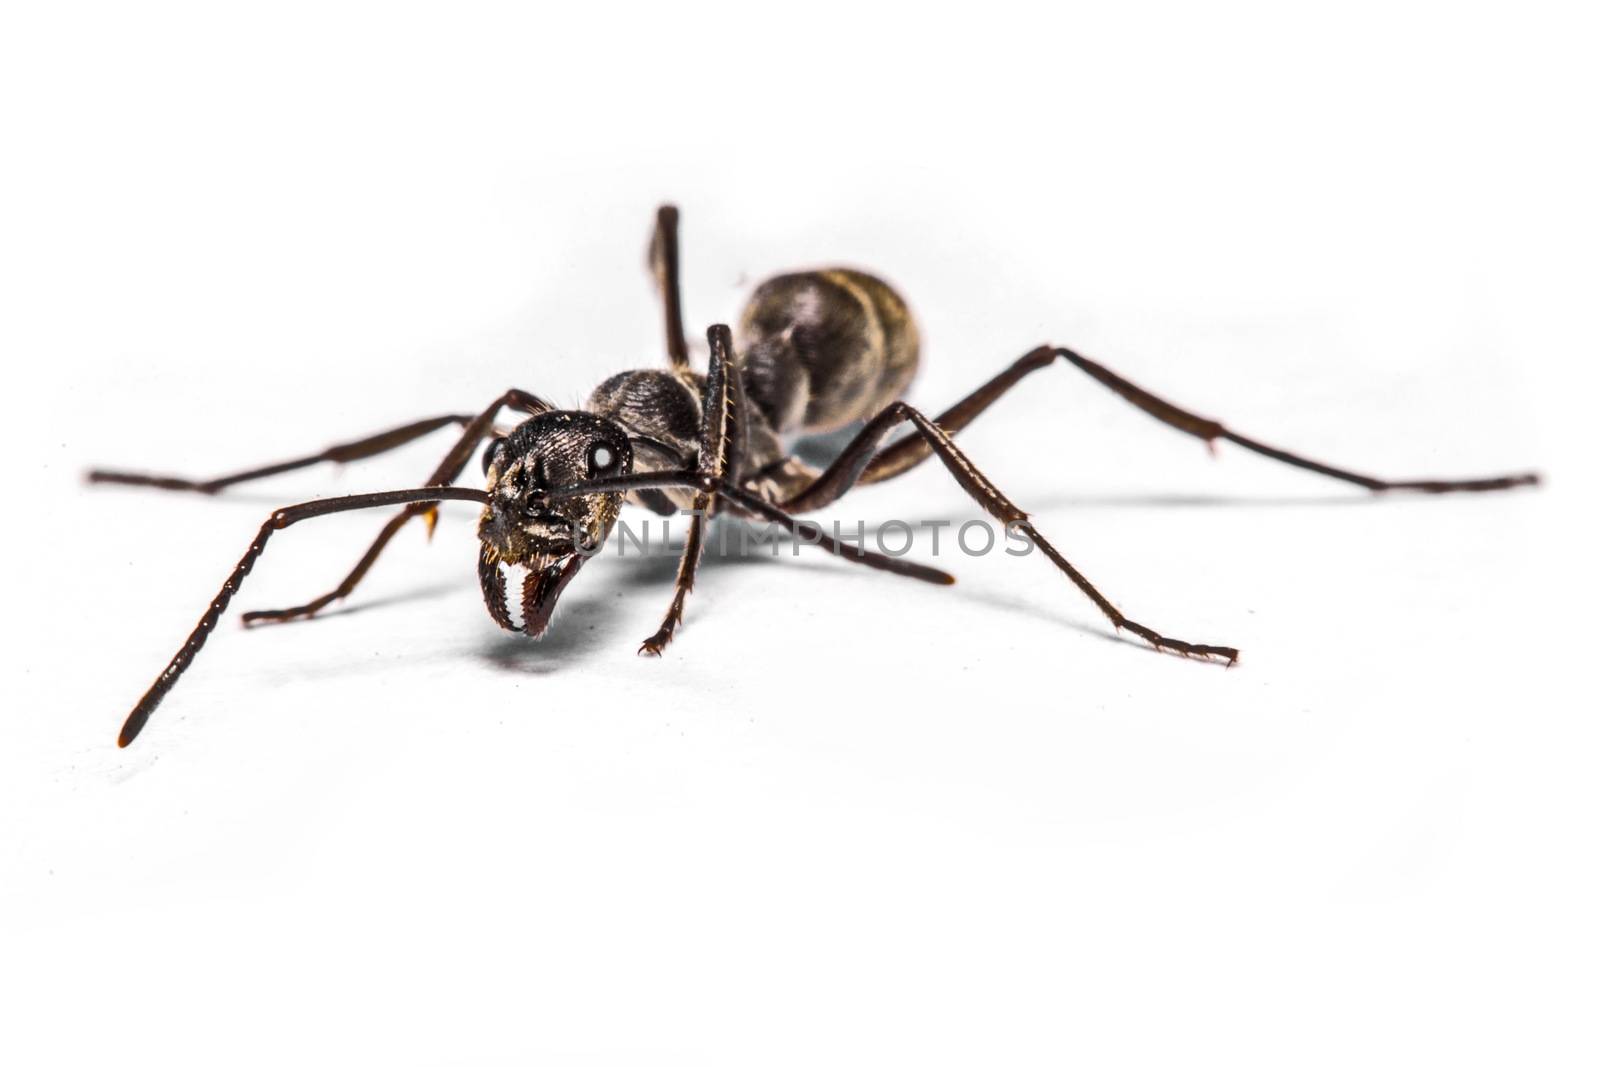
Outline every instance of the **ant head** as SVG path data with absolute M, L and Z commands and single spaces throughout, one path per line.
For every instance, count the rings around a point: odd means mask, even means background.
M 490 443 L 483 457 L 490 501 L 479 518 L 480 578 L 489 612 L 504 628 L 517 629 L 507 607 L 503 564 L 526 567 L 522 600 L 524 630 L 536 637 L 544 631 L 558 596 L 585 560 L 601 548 L 618 515 L 624 494 L 612 492 L 550 497 L 545 494 L 593 479 L 626 474 L 632 471 L 633 453 L 626 431 L 614 421 L 582 411 L 549 411 L 530 418 L 506 436 Z

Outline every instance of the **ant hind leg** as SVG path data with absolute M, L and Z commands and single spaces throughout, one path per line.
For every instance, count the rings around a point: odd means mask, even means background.
M 1152 394 L 1097 363 L 1069 349 L 1045 345 L 1032 350 L 934 420 L 947 435 L 958 433 L 1025 377 L 1061 358 L 1143 411 L 1170 426 L 1213 445 L 1218 439 L 1227 441 L 1276 461 L 1374 491 L 1410 491 L 1431 493 L 1494 491 L 1538 484 L 1539 475 L 1529 472 L 1481 478 L 1390 480 L 1356 472 L 1315 461 L 1231 431 L 1220 422 L 1194 414 Z M 924 436 L 915 434 L 887 446 L 867 460 L 858 479 L 863 485 L 883 481 L 913 469 L 934 452 Z
M 1158 649 L 1188 656 L 1221 660 L 1231 666 L 1239 658 L 1237 648 L 1200 644 L 1168 637 L 1124 615 L 1030 523 L 1028 516 L 1005 496 L 952 441 L 946 431 L 915 408 L 897 401 L 872 418 L 834 463 L 796 497 L 784 504 L 783 509 L 796 511 L 824 506 L 834 501 L 860 482 L 883 438 L 899 423 L 911 422 L 917 440 L 940 459 L 960 486 L 992 516 L 1025 536 L 1098 607 L 1116 629 L 1132 631 Z

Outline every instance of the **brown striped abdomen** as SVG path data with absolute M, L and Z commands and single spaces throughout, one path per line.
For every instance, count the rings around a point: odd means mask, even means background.
M 746 395 L 760 408 L 778 433 L 824 433 L 866 419 L 902 395 L 918 369 L 919 333 L 905 303 L 891 287 L 876 277 L 853 270 L 831 269 L 776 276 L 758 287 L 742 315 L 737 349 Z

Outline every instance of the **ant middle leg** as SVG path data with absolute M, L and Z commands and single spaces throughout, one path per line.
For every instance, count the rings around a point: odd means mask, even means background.
M 669 362 L 673 368 L 686 368 L 689 363 L 689 354 L 685 336 L 682 312 L 678 238 L 679 211 L 674 205 L 663 205 L 658 209 L 656 222 L 647 256 L 648 265 L 655 276 L 663 303 L 665 337 Z
M 730 505 L 735 511 L 751 517 L 758 517 L 781 526 L 798 541 L 814 545 L 841 558 L 883 571 L 939 585 L 955 585 L 956 578 L 947 572 L 922 564 L 869 550 L 854 542 L 839 540 L 827 534 L 819 525 L 800 518 L 768 502 L 756 493 L 724 486 L 718 493 L 718 497 Z
M 1212 445 L 1220 438 L 1273 460 L 1377 492 L 1397 490 L 1433 493 L 1491 491 L 1538 484 L 1539 476 L 1530 472 L 1482 478 L 1460 479 L 1389 480 L 1325 464 L 1233 432 L 1216 420 L 1199 416 L 1154 395 L 1117 374 L 1070 349 L 1045 345 L 1032 350 L 934 420 L 949 435 L 964 428 L 1027 375 L 1062 359 L 1156 419 Z M 886 480 L 914 468 L 932 454 L 932 448 L 922 435 L 914 435 L 890 445 L 865 460 L 858 480 L 864 485 Z
M 922 442 L 931 454 L 937 455 L 960 486 L 993 517 L 1024 535 L 1095 604 L 1117 630 L 1129 630 L 1158 649 L 1183 655 L 1219 659 L 1232 666 L 1239 656 L 1237 648 L 1195 643 L 1167 637 L 1123 614 L 1030 523 L 1028 516 L 991 483 L 953 442 L 947 432 L 916 409 L 898 400 L 869 421 L 833 464 L 795 497 L 780 505 L 784 511 L 797 511 L 824 506 L 838 499 L 862 479 L 883 438 L 900 422 L 910 422 L 916 432 L 915 440 Z
M 682 622 L 686 600 L 691 591 L 703 556 L 708 513 L 718 499 L 745 513 L 759 516 L 784 526 L 790 533 L 842 556 L 875 567 L 945 585 L 955 581 L 950 575 L 936 569 L 898 560 L 836 541 L 812 523 L 800 521 L 757 497 L 726 485 L 726 474 L 738 464 L 740 420 L 744 402 L 733 360 L 731 333 L 726 325 L 713 325 L 708 331 L 710 361 L 702 399 L 702 421 L 694 481 L 699 484 L 674 586 L 674 596 L 657 631 L 640 644 L 639 654 L 660 656 Z
M 736 513 L 766 520 L 782 527 L 799 542 L 814 545 L 843 559 L 877 569 L 940 585 L 955 584 L 954 576 L 936 568 L 871 551 L 857 544 L 835 539 L 816 524 L 796 517 L 753 494 L 723 485 L 714 496 Z M 710 517 L 699 504 L 693 511 L 675 585 L 674 598 L 658 631 L 642 643 L 638 651 L 642 655 L 660 656 L 681 622 L 686 598 L 692 588 L 704 550 L 705 529 Z

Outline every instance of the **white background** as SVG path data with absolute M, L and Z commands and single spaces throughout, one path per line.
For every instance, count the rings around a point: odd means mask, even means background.
M 1594 1062 L 1596 730 L 1590 667 L 1596 259 L 1593 36 L 1572 5 L 984 5 L 959 16 L 814 3 L 553 11 L 404 6 L 35 5 L 0 26 L 6 491 L 0 789 L 0 1056 L 10 1063 L 1105 1063 Z M 301 472 L 212 499 L 81 486 L 95 462 L 205 475 L 293 454 L 423 415 L 476 408 L 511 384 L 574 404 L 604 375 L 664 358 L 642 251 L 655 204 L 683 206 L 687 309 L 694 332 L 736 315 L 750 284 L 777 270 L 842 261 L 881 271 L 909 296 L 927 339 L 913 401 L 937 410 L 1041 340 L 1066 343 L 1240 431 L 1381 475 L 1474 475 L 1541 467 L 1547 489 L 1498 496 L 1379 500 L 1225 447 L 1217 458 L 1064 367 L 1038 373 L 961 438 L 973 457 L 1128 614 L 1175 635 L 1242 647 L 1235 671 L 1164 657 L 1121 638 L 1041 559 L 940 557 L 961 582 L 935 589 L 827 559 L 710 560 L 666 659 L 634 656 L 670 598 L 671 560 L 607 559 L 586 569 L 542 644 L 497 631 L 478 601 L 471 507 L 448 509 L 433 544 L 408 531 L 347 606 L 314 623 L 244 633 L 231 617 L 133 749 L 114 749 L 115 731 L 272 506 L 322 495 L 420 484 L 447 435 L 355 467 Z M 319 520 L 276 539 L 237 605 L 275 607 L 329 588 L 382 521 L 371 513 Z M 830 508 L 830 520 L 965 519 L 977 510 L 935 465 Z

